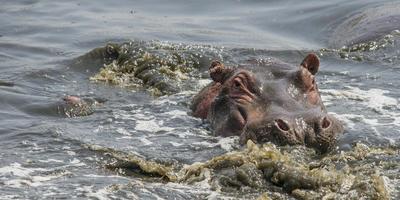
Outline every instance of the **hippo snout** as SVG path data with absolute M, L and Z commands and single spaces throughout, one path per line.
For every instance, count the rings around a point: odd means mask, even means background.
M 241 142 L 245 142 L 250 139 L 258 143 L 262 143 L 270 141 L 280 145 L 305 145 L 315 149 L 322 153 L 329 151 L 336 143 L 336 136 L 343 132 L 343 128 L 337 119 L 330 115 L 323 115 L 307 119 L 306 121 L 304 117 L 293 118 L 291 119 L 287 117 L 263 120 L 262 122 L 251 124 L 245 129 L 241 136 Z
M 337 140 L 336 139 L 338 135 L 343 133 L 344 129 L 342 125 L 337 119 L 330 115 L 325 115 L 319 122 L 315 123 L 314 131 L 306 134 L 305 143 L 307 146 L 312 147 L 318 150 L 322 153 L 324 153 L 332 149 L 335 145 Z

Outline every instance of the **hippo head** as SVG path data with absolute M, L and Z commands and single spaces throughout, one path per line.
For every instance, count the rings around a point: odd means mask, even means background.
M 343 132 L 343 128 L 340 122 L 334 117 L 328 114 L 321 99 L 315 79 L 316 74 L 319 68 L 319 58 L 314 54 L 309 54 L 297 68 L 284 63 L 264 62 L 255 62 L 235 68 L 226 67 L 219 61 L 212 62 L 209 72 L 213 81 L 206 90 L 201 92 L 203 97 L 198 102 L 198 109 L 193 112 L 207 117 L 217 135 L 224 136 L 239 135 L 242 143 L 249 139 L 259 143 L 270 142 L 281 145 L 287 145 L 304 144 L 309 147 L 313 147 L 321 152 L 326 152 L 334 146 L 336 141 L 336 135 Z

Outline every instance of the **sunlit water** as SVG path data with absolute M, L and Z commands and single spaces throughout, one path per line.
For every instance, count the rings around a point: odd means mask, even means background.
M 0 87 L 0 199 L 82 198 L 113 199 L 125 198 L 144 199 L 199 199 L 230 196 L 210 190 L 206 187 L 193 187 L 189 185 L 149 181 L 133 176 L 124 176 L 103 167 L 107 159 L 102 155 L 87 149 L 85 145 L 94 144 L 136 154 L 147 159 L 184 164 L 199 162 L 238 148 L 238 138 L 220 138 L 212 136 L 207 124 L 188 115 L 190 98 L 209 80 L 198 80 L 194 90 L 157 98 L 140 89 L 131 89 L 90 82 L 89 78 L 98 68 L 90 67 L 79 69 L 72 67 L 73 59 L 110 41 L 117 42 L 132 40 L 156 40 L 187 45 L 200 44 L 216 46 L 232 57 L 230 62 L 248 57 L 274 57 L 297 65 L 308 51 L 317 51 L 328 46 L 332 30 L 355 10 L 378 4 L 374 1 L 289 1 L 180 1 L 109 1 L 80 2 L 76 1 L 28 1 L 0 1 L 0 80 L 14 85 Z M 346 131 L 339 141 L 338 149 L 348 150 L 357 141 L 373 146 L 400 146 L 400 108 L 398 104 L 400 96 L 400 67 L 397 62 L 363 61 L 342 60 L 338 55 L 321 55 L 321 70 L 318 75 L 319 87 L 327 109 L 345 123 Z M 95 96 L 107 99 L 106 103 L 89 116 L 74 118 L 55 117 L 40 109 L 58 101 L 65 95 Z M 116 192 L 109 188 L 114 185 L 124 185 Z

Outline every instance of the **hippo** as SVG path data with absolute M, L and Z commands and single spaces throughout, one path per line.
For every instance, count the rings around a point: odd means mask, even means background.
M 305 145 L 324 153 L 332 149 L 335 145 L 337 135 L 343 133 L 344 129 L 340 121 L 328 113 L 321 99 L 315 77 L 319 69 L 320 59 L 314 54 L 308 54 L 297 68 L 281 61 L 272 59 L 262 60 L 250 60 L 244 64 L 234 67 L 228 67 L 219 61 L 213 61 L 208 69 L 212 82 L 203 88 L 192 100 L 191 108 L 193 116 L 208 120 L 216 136 L 239 136 L 242 144 L 250 140 L 257 143 L 271 142 L 280 145 Z
M 88 97 L 84 98 L 77 96 L 71 95 L 67 95 L 62 98 L 63 101 L 57 103 L 57 113 L 62 116 L 69 117 L 69 118 L 74 117 L 85 116 L 93 114 L 94 112 L 95 107 L 104 103 L 105 101 L 104 99 L 96 98 L 90 98 Z
M 400 63 L 398 55 L 400 36 L 400 2 L 392 2 L 379 5 L 375 5 L 371 7 L 361 9 L 351 13 L 334 25 L 331 30 L 331 35 L 328 42 L 328 49 L 323 49 L 320 51 L 324 54 L 331 52 L 338 53 L 339 57 L 345 59 L 350 59 L 356 61 L 361 61 L 366 60 L 386 64 L 386 63 L 395 65 Z
M 383 36 L 391 33 L 395 30 L 400 30 L 400 2 L 392 2 L 390 3 L 386 3 L 382 5 L 377 5 L 369 8 L 356 11 L 345 17 L 345 20 L 335 27 L 329 40 L 329 46 L 335 48 L 340 48 L 344 46 L 351 46 L 356 44 L 365 43 L 379 39 Z
M 97 48 L 74 60 L 73 67 L 78 70 L 84 68 L 97 73 L 91 75 L 90 80 L 94 82 L 104 82 L 125 87 L 145 89 L 155 96 L 159 96 L 175 94 L 186 90 L 190 90 L 196 87 L 195 83 L 202 75 L 200 72 L 205 65 L 207 68 L 211 58 L 219 58 L 223 59 L 226 54 L 221 48 L 201 45 L 189 45 L 166 43 L 162 43 L 154 41 L 132 41 L 119 44 L 110 43 L 103 47 Z
M 32 101 L 20 107 L 24 112 L 29 113 L 33 115 L 38 115 L 36 114 L 42 115 L 58 117 L 63 117 L 70 118 L 86 116 L 93 114 L 95 112 L 95 108 L 102 105 L 106 100 L 101 98 L 93 97 L 81 97 L 73 95 L 68 95 L 63 97 L 59 100 L 55 100 L 46 98 L 30 99 Z

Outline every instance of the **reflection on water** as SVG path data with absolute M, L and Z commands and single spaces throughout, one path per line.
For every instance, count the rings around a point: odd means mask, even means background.
M 235 64 L 250 58 L 275 57 L 295 65 L 311 50 L 321 55 L 321 69 L 317 77 L 322 97 L 328 110 L 344 122 L 347 131 L 340 138 L 337 151 L 330 157 L 316 158 L 302 148 L 281 148 L 293 155 L 298 162 L 305 163 L 311 159 L 323 166 L 333 165 L 328 159 L 339 159 L 335 169 L 345 170 L 355 156 L 363 170 L 370 167 L 383 183 L 393 199 L 398 199 L 399 190 L 399 160 L 395 155 L 378 152 L 377 147 L 398 152 L 400 123 L 399 106 L 400 89 L 398 60 L 399 52 L 397 31 L 389 32 L 364 44 L 333 49 L 332 40 L 340 39 L 335 31 L 337 26 L 345 27 L 348 20 L 365 10 L 381 7 L 384 2 L 368 1 L 277 1 L 183 1 L 177 0 L 166 3 L 154 0 L 150 1 L 88 2 L 71 1 L 65 2 L 28 0 L 24 1 L 3 1 L 0 10 L 0 131 L 0 190 L 4 199 L 64 198 L 127 199 L 195 199 L 233 197 L 246 199 L 255 198 L 265 192 L 272 197 L 301 198 L 312 193 L 289 194 L 280 183 L 267 182 L 268 187 L 258 190 L 243 190 L 239 193 L 225 192 L 215 188 L 206 181 L 195 181 L 191 184 L 166 181 L 159 177 L 146 174 L 134 168 L 129 171 L 110 170 L 106 165 L 114 161 L 112 155 L 87 149 L 87 145 L 94 145 L 137 156 L 145 160 L 181 169 L 196 162 L 203 162 L 232 151 L 242 151 L 237 138 L 221 138 L 212 136 L 207 123 L 188 115 L 190 98 L 210 80 L 203 73 L 208 66 L 208 60 L 218 57 L 207 53 L 211 47 L 229 63 Z M 185 90 L 168 96 L 155 97 L 142 87 L 123 87 L 90 81 L 88 77 L 93 77 L 103 65 L 102 60 L 95 56 L 78 63 L 76 58 L 95 48 L 104 46 L 108 42 L 120 43 L 133 40 L 138 41 L 152 41 L 155 45 L 178 46 L 183 47 L 202 57 L 197 75 Z M 107 100 L 103 105 L 96 107 L 93 115 L 67 119 L 51 112 L 64 95 L 76 95 L 89 98 L 101 98 Z M 361 162 L 353 151 L 366 152 Z M 220 169 L 219 174 L 242 173 Z M 397 17 L 392 17 L 393 28 L 398 26 Z M 387 33 L 392 33 L 392 37 L 386 38 Z M 352 191 L 344 186 L 343 191 Z

